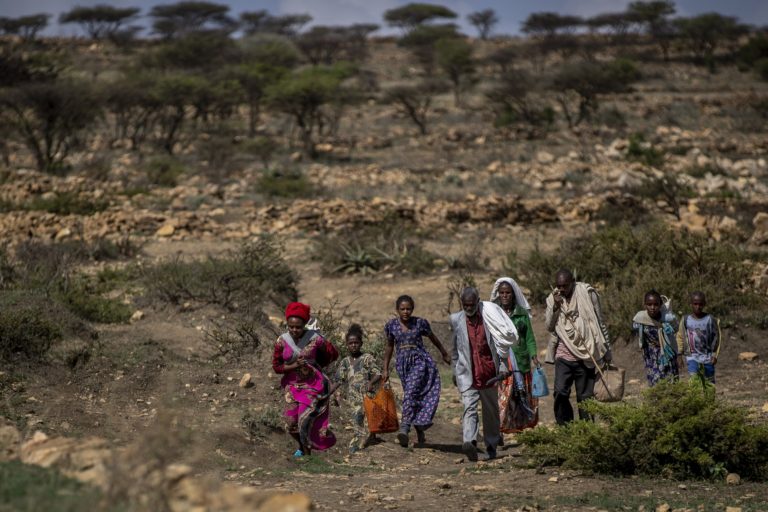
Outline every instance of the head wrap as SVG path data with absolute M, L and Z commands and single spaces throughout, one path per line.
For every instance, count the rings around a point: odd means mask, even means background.
M 310 306 L 299 302 L 293 302 L 288 304 L 285 311 L 285 316 L 286 320 L 292 317 L 297 317 L 303 320 L 305 323 L 309 321 L 310 317 Z
M 515 301 L 517 305 L 525 309 L 528 313 L 529 317 L 531 316 L 531 308 L 521 289 L 514 279 L 507 277 L 502 277 L 497 279 L 493 286 L 491 293 L 490 300 L 495 302 L 498 298 L 498 291 L 499 287 L 503 282 L 511 286 L 515 297 Z

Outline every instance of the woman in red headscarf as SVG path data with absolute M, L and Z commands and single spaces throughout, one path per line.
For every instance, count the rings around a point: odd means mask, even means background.
M 299 447 L 294 456 L 299 457 L 311 453 L 311 449 L 324 450 L 333 446 L 337 440 L 329 428 L 329 401 L 330 387 L 328 378 L 322 373 L 322 369 L 338 358 L 338 351 L 316 331 L 306 329 L 306 325 L 310 318 L 310 305 L 294 302 L 288 305 L 285 313 L 288 331 L 280 336 L 275 345 L 272 364 L 274 372 L 283 375 L 281 384 L 285 390 L 286 405 L 285 414 L 289 433 L 299 442 Z

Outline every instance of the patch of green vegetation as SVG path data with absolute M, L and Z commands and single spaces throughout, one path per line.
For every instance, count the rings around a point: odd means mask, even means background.
M 84 510 L 99 510 L 102 494 L 97 488 L 86 485 L 62 475 L 56 470 L 26 464 L 16 461 L 9 462 L 0 462 L 0 502 L 3 510 L 26 511 L 33 511 L 46 510 L 60 512 L 78 512 Z M 112 504 L 109 510 L 115 510 L 114 505 L 122 509 L 119 504 Z
M 695 178 L 704 178 L 708 174 L 715 176 L 716 175 L 727 176 L 727 173 L 723 169 L 716 165 L 710 164 L 705 165 L 695 165 L 688 168 L 683 172 Z
M 657 149 L 651 144 L 645 141 L 643 133 L 636 133 L 629 136 L 629 145 L 627 151 L 627 158 L 632 161 L 637 161 L 651 167 L 662 168 L 664 164 L 664 156 L 663 152 Z
M 220 257 L 209 256 L 205 259 L 184 261 L 178 258 L 149 267 L 144 270 L 144 283 L 153 295 L 171 304 L 180 304 L 186 301 L 220 305 L 231 310 L 241 309 L 250 304 L 262 304 L 264 300 L 272 300 L 281 305 L 297 297 L 297 276 L 284 260 L 282 254 L 283 248 L 271 237 L 262 237 L 255 241 L 246 243 Z
M 350 475 L 369 472 L 375 468 L 368 466 L 358 466 L 346 464 L 340 460 L 329 460 L 319 455 L 310 455 L 299 458 L 295 460 L 296 470 L 312 474 L 339 474 Z
M 268 405 L 256 413 L 249 411 L 245 413 L 241 419 L 241 424 L 251 439 L 264 439 L 267 433 L 276 432 L 280 432 L 284 430 L 285 421 L 280 410 L 276 407 Z
M 268 170 L 264 172 L 257 185 L 256 192 L 264 195 L 268 197 L 273 197 L 290 198 L 305 197 L 311 193 L 317 193 L 316 188 L 306 177 L 300 170 L 294 170 L 283 172 Z
M 634 227 L 624 224 L 602 229 L 593 234 L 563 241 L 558 249 L 546 253 L 537 247 L 524 258 L 510 252 L 504 270 L 520 277 L 520 281 L 531 291 L 534 301 L 543 302 L 552 289 L 555 272 L 561 268 L 571 269 L 578 280 L 590 283 L 599 290 L 607 315 L 607 324 L 612 338 L 628 339 L 631 332 L 631 319 L 642 306 L 643 295 L 653 288 L 671 298 L 674 311 L 687 311 L 689 294 L 698 289 L 706 293 L 709 311 L 718 316 L 748 315 L 750 311 L 762 308 L 762 303 L 749 284 L 753 261 L 760 257 L 730 244 L 718 244 L 703 235 L 686 232 L 677 232 L 661 224 L 651 224 Z
M 159 156 L 152 159 L 146 166 L 146 176 L 149 184 L 164 187 L 175 187 L 178 183 L 178 179 L 184 174 L 185 170 L 183 164 L 176 159 L 170 156 Z
M 109 205 L 108 201 L 98 200 L 91 200 L 83 197 L 76 191 L 69 192 L 55 192 L 53 196 L 35 198 L 22 208 L 29 210 L 38 210 L 60 215 L 91 215 L 105 210 Z
M 669 505 L 671 510 L 696 510 L 700 512 L 712 512 L 721 511 L 722 507 L 712 501 L 711 497 L 689 498 L 666 499 L 652 496 L 642 496 L 622 494 L 614 494 L 607 492 L 599 493 L 592 492 L 576 496 L 558 496 L 553 499 L 555 504 L 569 508 L 593 508 L 597 510 L 608 510 L 612 511 L 627 510 L 657 510 L 659 505 L 665 503 Z M 742 511 L 746 512 L 749 508 L 740 507 Z
M 57 294 L 57 298 L 75 314 L 81 318 L 93 322 L 109 324 L 114 323 L 125 323 L 130 319 L 132 312 L 130 306 L 118 300 L 103 297 L 98 289 L 98 284 L 86 277 L 80 276 L 64 284 Z
M 768 478 L 768 425 L 751 417 L 748 409 L 733 405 L 715 396 L 714 387 L 701 376 L 686 382 L 663 382 L 645 391 L 640 402 L 602 403 L 593 400 L 583 403 L 583 409 L 596 416 L 596 421 L 575 421 L 562 426 L 529 430 L 518 435 L 518 440 L 524 444 L 526 453 L 532 456 L 541 464 L 555 465 L 613 475 L 645 475 L 679 479 L 723 479 L 727 473 L 734 472 L 746 479 L 762 481 Z
M 345 230 L 332 236 L 325 236 L 321 238 L 315 251 L 315 257 L 321 261 L 324 271 L 328 273 L 367 274 L 387 270 L 398 270 L 417 275 L 432 272 L 436 267 L 439 259 L 437 255 L 423 248 L 417 240 L 418 236 L 407 222 L 394 216 L 390 216 L 373 225 L 364 225 L 355 229 Z

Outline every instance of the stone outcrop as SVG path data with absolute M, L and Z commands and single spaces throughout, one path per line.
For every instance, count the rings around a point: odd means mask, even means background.
M 94 437 L 83 439 L 59 437 L 50 437 L 38 431 L 29 440 L 23 441 L 19 432 L 14 426 L 2 426 L 0 430 L 0 460 L 19 460 L 24 463 L 54 469 L 67 476 L 102 489 L 107 493 L 123 495 L 135 500 L 142 500 L 141 493 L 162 493 L 164 500 L 173 512 L 186 512 L 206 510 L 229 511 L 250 510 L 260 512 L 304 512 L 312 509 L 312 502 L 306 494 L 265 490 L 226 483 L 211 482 L 194 476 L 192 467 L 182 464 L 152 465 L 130 455 L 127 450 L 115 450 L 106 440 Z M 115 493 L 114 486 L 120 486 L 126 493 Z

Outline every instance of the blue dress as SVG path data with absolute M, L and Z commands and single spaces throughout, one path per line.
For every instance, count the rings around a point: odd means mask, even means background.
M 422 338 L 431 334 L 431 328 L 427 320 L 417 317 L 410 317 L 408 325 L 408 330 L 404 330 L 400 321 L 396 318 L 387 322 L 385 326 L 385 335 L 387 340 L 394 343 L 396 351 L 396 369 L 403 386 L 402 415 L 402 426 L 406 428 L 413 426 L 425 429 L 432 425 L 439 401 L 441 386 L 440 377 L 436 364 L 424 346 Z

